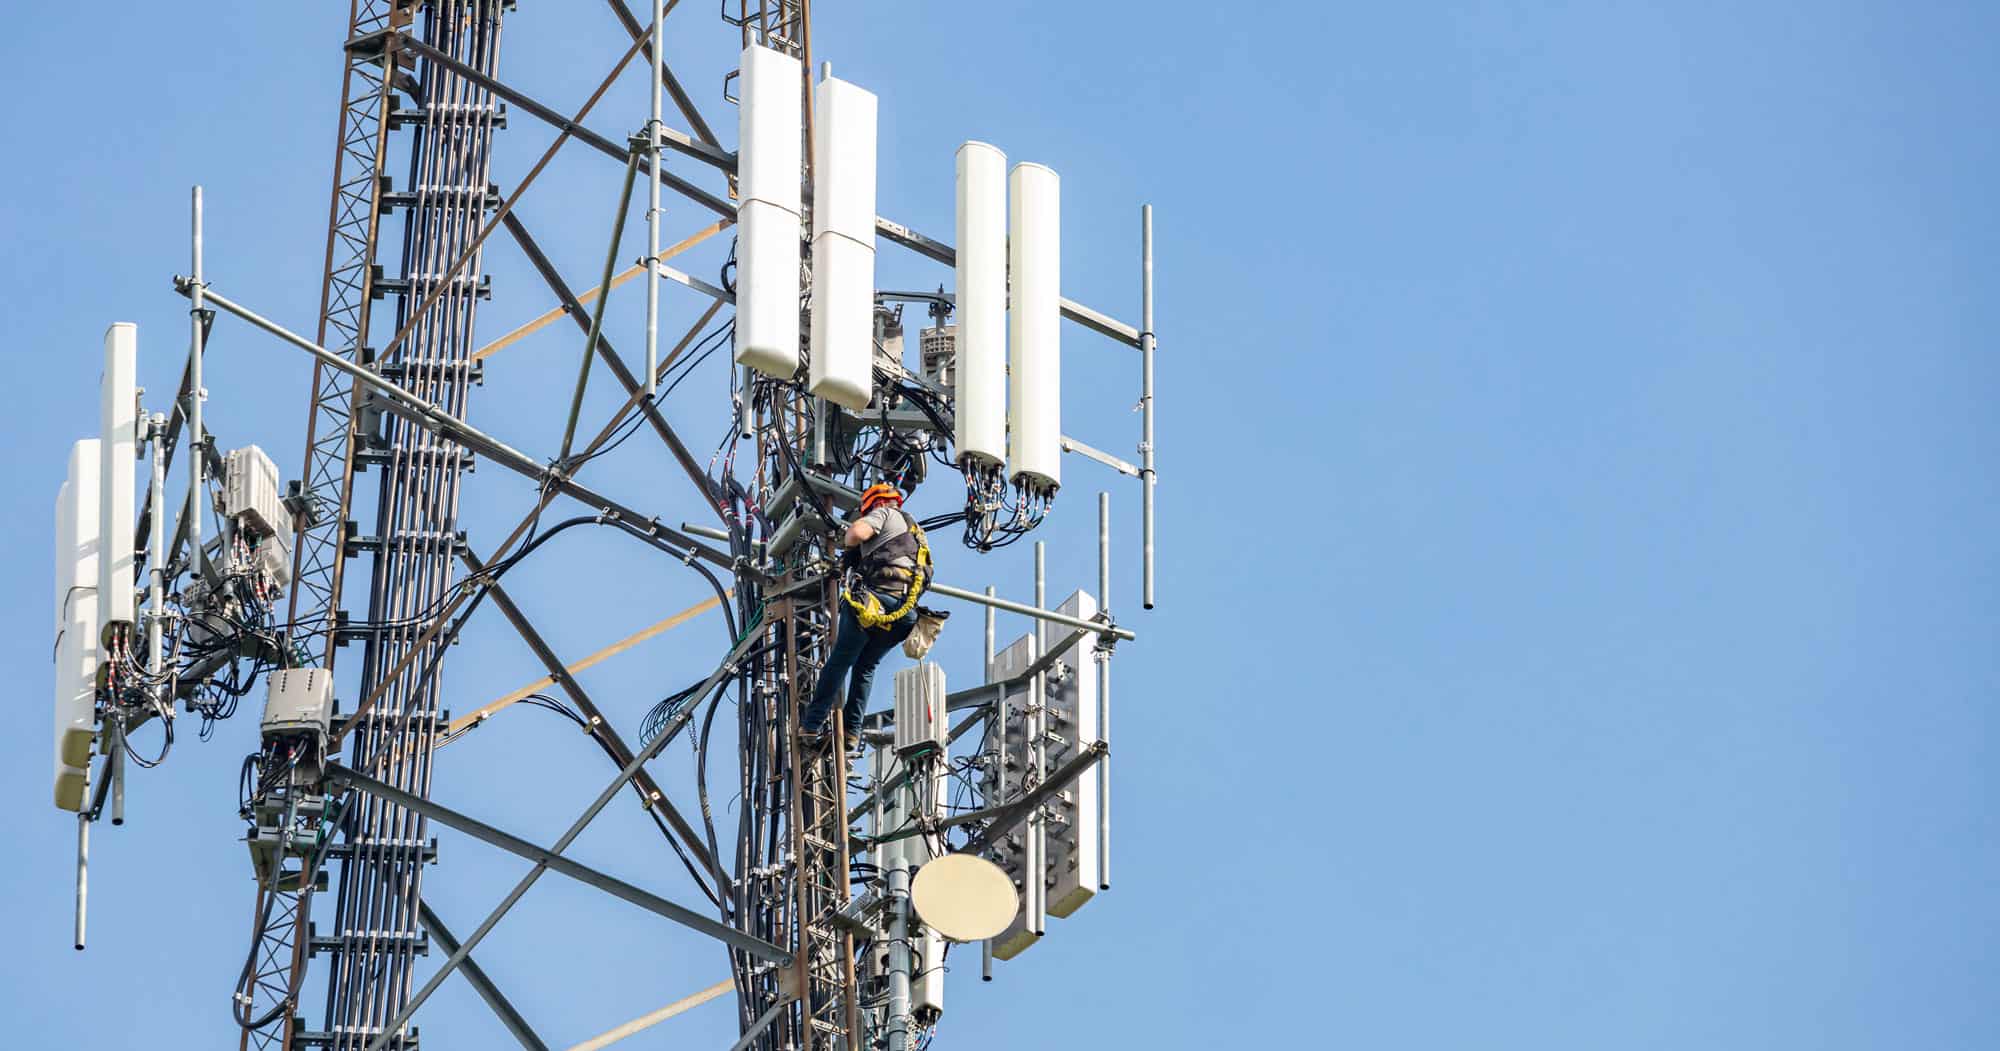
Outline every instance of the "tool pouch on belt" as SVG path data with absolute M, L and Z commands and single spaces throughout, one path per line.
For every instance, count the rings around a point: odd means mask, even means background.
M 921 660 L 925 657 L 940 633 L 945 621 L 951 614 L 947 611 L 938 611 L 919 605 L 917 609 L 917 623 L 903 643 L 903 650 L 906 656 L 914 660 Z

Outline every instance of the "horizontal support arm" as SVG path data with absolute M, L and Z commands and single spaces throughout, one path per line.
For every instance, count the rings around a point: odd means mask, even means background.
M 1122 640 L 1136 640 L 1134 632 L 1102 619 L 1088 620 L 1020 603 L 972 592 L 933 582 L 925 591 L 1028 616 L 1050 622 L 1083 629 Z
M 563 472 L 541 464 L 424 399 L 393 384 L 371 370 L 358 365 L 265 318 L 204 286 L 204 301 L 312 355 L 318 361 L 383 394 L 383 406 L 439 436 L 458 443 L 493 462 L 572 497 L 610 517 L 675 543 L 693 556 L 725 569 L 734 567 L 730 557 L 661 524 L 655 519 L 585 487 Z M 189 279 L 176 277 L 175 288 L 186 296 L 192 287 Z
M 1082 442 L 1065 435 L 1061 436 L 1059 444 L 1063 451 L 1077 453 L 1112 468 L 1122 474 L 1136 478 L 1141 477 L 1141 471 L 1137 466 Z

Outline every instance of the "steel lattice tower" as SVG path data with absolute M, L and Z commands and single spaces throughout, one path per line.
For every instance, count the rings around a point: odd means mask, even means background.
M 927 582 L 928 591 L 987 606 L 987 683 L 945 698 L 937 665 L 931 744 L 910 748 L 891 718 L 845 727 L 837 706 L 826 736 L 805 733 L 800 718 L 833 648 L 846 586 L 838 519 L 891 470 L 854 449 L 864 432 L 905 458 L 894 476 L 913 491 L 933 459 L 966 474 L 965 539 L 969 549 L 991 551 L 996 466 L 941 455 L 952 440 L 950 380 L 911 372 L 881 342 L 904 302 L 927 301 L 942 335 L 951 297 L 859 287 L 875 324 L 875 384 L 843 410 L 794 370 L 738 373 L 720 473 L 699 463 L 662 411 L 654 390 L 692 345 L 714 349 L 733 332 L 735 246 L 717 286 L 664 265 L 676 253 L 739 224 L 740 154 L 726 149 L 661 55 L 666 2 L 645 22 L 622 0 L 607 0 L 630 45 L 578 109 L 560 112 L 504 81 L 499 58 L 508 0 L 350 0 L 319 318 L 311 340 L 257 314 L 202 280 L 199 190 L 195 196 L 194 275 L 175 284 L 197 307 L 184 395 L 198 404 L 203 332 L 224 311 L 315 357 L 302 472 L 284 505 L 294 527 L 288 617 L 256 620 L 272 641 L 254 652 L 286 673 L 322 673 L 330 698 L 340 652 L 357 653 L 311 753 L 266 718 L 263 748 L 247 760 L 244 805 L 258 878 L 251 949 L 233 995 L 242 1049 L 385 1051 L 419 1046 L 412 1016 L 452 974 L 468 980 L 524 1048 L 547 1047 L 472 959 L 473 950 L 545 872 L 560 872 L 722 942 L 729 979 L 587 1044 L 597 1048 L 726 990 L 735 992 L 740 1051 L 906 1051 L 942 1008 L 911 1011 L 911 856 L 897 841 L 920 836 L 924 851 L 988 856 L 1015 827 L 1042 838 L 1055 797 L 1106 756 L 1109 744 L 1073 723 L 1061 767 L 1045 767 L 1045 682 L 1093 660 L 1106 695 L 1111 646 L 1133 636 L 1097 606 L 1073 617 L 1045 605 L 1039 544 L 1033 606 Z M 583 524 L 610 528 L 698 573 L 715 595 L 733 642 L 705 679 L 660 701 L 628 742 L 509 594 L 500 577 L 557 533 Z M 520 839 L 432 800 L 434 751 L 518 696 L 453 720 L 442 704 L 450 647 L 477 608 L 497 609 L 541 665 L 568 713 L 620 772 L 562 837 L 547 846 Z M 538 461 L 476 428 L 469 408 L 480 356 L 565 315 L 587 339 L 560 454 Z M 572 143 L 624 164 L 624 190 L 600 285 L 579 293 L 552 262 L 514 207 L 559 150 Z M 771 83 L 803 135 L 800 177 L 809 217 L 815 158 L 810 4 L 803 0 L 724 0 L 745 63 L 788 62 Z M 610 800 L 631 793 L 711 906 L 692 910 L 563 855 Z M 422 892 L 440 824 L 535 862 L 513 890 L 463 939 L 446 928 Z M 673 527 L 584 483 L 582 468 L 642 428 L 656 434 L 715 523 Z M 1146 606 L 1151 606 L 1150 218 L 1144 330 L 1062 298 L 1049 266 L 1043 318 L 1062 317 L 1143 354 L 1141 467 L 1062 437 L 1062 447 L 1142 481 L 1146 494 Z M 474 339 L 488 248 L 503 230 L 559 307 L 481 350 Z M 144 687 L 97 701 L 117 729 L 188 704 L 241 648 L 194 669 L 185 687 L 166 671 L 156 633 Z M 535 483 L 534 506 L 506 531 L 460 522 L 460 482 L 475 458 Z M 635 61 L 653 81 L 653 117 L 623 145 L 590 129 L 585 119 Z M 495 185 L 494 145 L 507 106 L 557 130 L 555 140 L 511 188 Z M 602 333 L 609 290 L 643 272 L 648 282 L 646 362 L 636 368 Z M 1045 657 L 995 680 L 993 610 L 1065 626 Z M 733 692 L 736 827 L 718 832 L 706 766 L 712 729 Z M 700 813 L 684 813 L 645 766 L 684 731 L 696 745 Z M 662 358 L 658 356 L 657 287 L 668 276 L 712 300 Z M 1006 543 L 1037 527 L 1055 497 L 1054 468 L 1041 483 L 1018 477 Z M 970 788 L 984 805 L 947 815 L 938 795 L 946 775 L 1013 763 L 1027 772 Z M 592 370 L 615 379 L 625 400 L 595 434 L 572 445 Z M 714 222 L 666 251 L 659 247 L 659 190 L 670 190 Z M 615 269 L 636 181 L 649 194 L 647 254 L 622 275 Z M 875 215 L 867 249 L 876 237 L 953 268 L 953 247 Z M 802 332 L 818 269 L 762 282 L 787 311 L 797 290 Z M 873 780 L 851 799 L 849 735 L 877 748 Z M 211 639 L 223 630 L 213 613 L 166 614 L 156 586 L 148 627 L 199 616 Z M 1042 872 L 1013 876 L 1038 937 Z M 1108 503 L 1099 500 L 1099 596 L 1109 588 Z M 727 185 L 717 193 L 665 166 L 663 150 Z M 979 753 L 954 760 L 949 744 L 983 721 Z M 161 576 L 188 572 L 208 555 L 160 557 Z M 881 771 L 890 747 L 912 767 L 893 785 Z M 122 807 L 121 737 L 106 762 Z M 667 128 L 658 110 L 669 96 L 690 131 Z M 166 509 L 150 499 L 145 527 L 164 537 Z M 173 438 L 151 437 L 159 473 Z M 563 499 L 586 513 L 544 521 Z M 194 471 L 188 507 L 198 509 L 203 477 Z M 946 739 L 945 711 L 967 712 Z M 798 351 L 823 353 L 817 328 Z M 736 442 L 754 459 L 738 474 Z M 884 828 L 885 806 L 907 827 Z M 442 950 L 428 975 L 418 958 Z

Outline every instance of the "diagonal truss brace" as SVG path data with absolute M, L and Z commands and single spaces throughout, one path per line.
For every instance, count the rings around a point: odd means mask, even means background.
M 603 740 L 621 764 L 630 762 L 633 752 L 613 728 L 602 712 L 502 587 L 498 580 L 489 580 L 485 587 L 489 596 L 548 671 L 549 675 L 591 722 L 592 732 Z M 648 772 L 642 768 L 632 777 L 647 808 L 656 808 L 681 841 L 681 846 L 714 878 L 714 894 L 726 893 L 731 881 L 728 875 L 704 847 L 701 839 Z M 473 573 L 483 575 L 487 566 L 469 550 L 461 552 L 461 558 Z
M 512 837 L 505 837 L 533 852 L 536 863 L 450 957 L 368 1045 L 367 1051 L 381 1051 L 407 1024 L 410 1018 L 545 872 L 560 865 L 583 869 L 559 855 L 577 838 L 645 763 L 662 751 L 691 720 L 700 703 L 689 705 L 613 779 L 548 852 Z M 747 952 L 783 968 L 796 962 L 794 953 L 690 912 L 697 930 L 725 932 L 721 939 L 734 946 L 746 942 L 755 947 Z M 692 695 L 703 698 L 737 670 L 737 662 L 759 642 L 753 633 L 747 633 Z M 416 800 L 411 809 L 432 808 L 431 818 L 450 825 L 443 815 L 472 822 L 427 800 Z M 660 902 L 670 908 L 686 912 L 668 902 Z M 337 766 L 329 769 L 329 775 L 343 769 Z
M 429 60 L 502 98 L 546 123 L 568 133 L 577 141 L 624 161 L 628 150 L 513 87 L 444 53 L 413 37 L 404 36 L 400 43 L 409 52 Z M 650 164 L 642 157 L 639 167 L 667 187 L 721 215 L 734 215 L 735 207 L 727 201 L 669 171 L 652 172 Z M 725 171 L 734 171 L 735 156 L 679 132 L 662 128 L 663 142 L 674 149 Z
M 467 953 L 459 968 L 473 988 L 495 1013 L 510 1032 L 529 1051 L 551 1051 L 532 1029 L 471 956 Z M 462 946 L 431 908 L 427 901 L 419 900 L 419 920 L 434 941 L 448 953 L 457 954 Z
M 533 266 L 573 319 L 589 333 L 583 305 L 517 216 L 509 213 L 502 221 Z M 664 418 L 652 397 L 638 399 L 639 410 L 705 498 L 704 502 L 719 518 L 723 517 L 717 494 L 691 452 Z M 636 397 L 640 389 L 639 380 L 600 332 L 594 344 L 597 353 L 629 396 Z
M 791 962 L 792 954 L 777 946 L 737 930 L 620 879 L 567 858 L 554 849 L 542 847 L 456 811 L 339 764 L 327 764 L 327 782 L 357 789 L 536 863 L 540 867 L 565 875 L 668 919 L 718 939 L 759 958 L 783 964 Z M 469 949 L 452 953 L 462 963 L 469 955 Z M 620 777 L 614 788 L 621 788 L 628 775 Z

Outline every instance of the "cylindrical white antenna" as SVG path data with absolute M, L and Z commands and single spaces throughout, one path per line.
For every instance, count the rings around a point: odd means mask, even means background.
M 105 627 L 132 624 L 135 618 L 134 537 L 137 419 L 136 359 L 137 325 L 121 321 L 110 326 L 104 336 L 104 368 L 101 384 L 101 453 L 99 468 L 100 557 L 98 561 L 98 599 Z
M 961 144 L 956 155 L 956 353 L 954 442 L 959 459 L 997 470 L 1006 462 L 1007 228 L 1006 157 L 999 149 L 979 141 Z
M 1042 493 L 1051 492 L 1060 485 L 1060 179 L 1046 166 L 1026 162 L 1015 165 L 1010 174 L 1009 264 L 1011 317 L 1009 330 L 1010 428 L 1009 460 L 1014 480 Z

